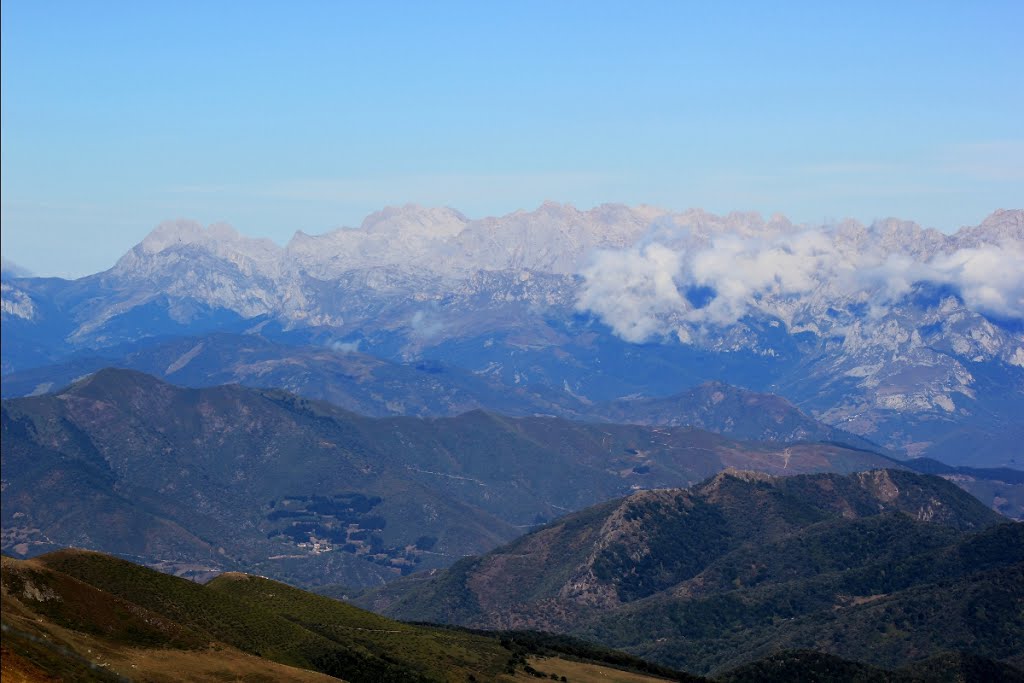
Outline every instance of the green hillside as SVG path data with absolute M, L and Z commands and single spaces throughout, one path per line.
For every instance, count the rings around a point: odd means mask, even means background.
M 694 678 L 586 644 L 534 634 L 496 635 L 401 623 L 264 578 L 226 573 L 204 586 L 98 553 L 66 549 L 26 561 L 3 558 L 3 610 L 5 662 L 12 676 L 33 671 L 80 680 L 243 680 L 327 680 L 332 677 L 354 682 L 510 680 L 533 677 L 530 658 L 543 657 L 576 662 L 593 673 L 629 670 L 648 681 L 652 671 L 683 682 Z
M 528 631 L 487 632 L 399 622 L 267 579 L 238 573 L 225 574 L 202 586 L 105 555 L 66 549 L 28 561 L 2 558 L 2 673 L 4 682 L 67 680 L 82 681 L 293 681 L 320 683 L 342 679 L 349 681 L 507 681 L 551 679 L 577 683 L 650 683 L 667 680 L 691 683 L 707 680 L 572 637 Z M 996 683 L 1021 681 L 1021 670 L 989 658 L 964 652 L 942 653 L 898 669 L 873 666 L 810 650 L 784 650 L 721 672 L 716 679 L 729 682 L 810 680 L 882 683 L 922 683 L 929 681 Z

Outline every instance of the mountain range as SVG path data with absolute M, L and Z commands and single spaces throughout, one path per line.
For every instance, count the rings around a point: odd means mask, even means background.
M 24 556 L 71 545 L 117 553 L 192 576 L 239 567 L 306 585 L 329 582 L 371 586 L 417 569 L 445 566 L 465 555 L 484 552 L 549 519 L 639 489 L 688 486 L 730 466 L 776 473 L 845 472 L 900 465 L 884 455 L 838 444 L 741 442 L 694 428 L 575 422 L 549 417 L 510 418 L 477 410 L 452 418 L 368 418 L 275 389 L 252 389 L 234 385 L 196 389 L 180 388 L 135 371 L 108 369 L 95 373 L 60 392 L 2 402 L 3 549 Z
M 896 219 L 797 226 L 785 218 L 605 205 L 586 211 L 549 202 L 536 209 L 475 221 L 450 208 L 394 207 L 320 237 L 297 233 L 286 246 L 243 236 L 229 226 L 177 221 L 162 224 L 106 271 L 73 281 L 33 277 L 5 262 L 2 271 L 0 474 L 3 568 L 3 674 L 5 679 L 156 680 L 610 680 L 1020 680 L 1024 659 L 1024 526 L 1024 470 L 1024 210 L 998 210 L 980 224 L 947 235 Z M 353 599 L 375 616 L 333 598 Z
M 323 400 L 361 415 L 390 416 L 454 417 L 471 410 L 482 409 L 512 416 L 551 415 L 578 421 L 694 427 L 736 439 L 790 444 L 800 442 L 830 442 L 899 457 L 894 453 L 854 434 L 821 423 L 777 395 L 754 392 L 718 382 L 708 382 L 678 394 L 656 398 L 629 397 L 600 403 L 586 402 L 566 392 L 550 390 L 541 385 L 511 387 L 454 366 L 437 362 L 399 363 L 352 350 L 340 353 L 325 347 L 274 342 L 258 334 L 215 333 L 210 335 L 124 344 L 98 353 L 82 353 L 58 364 L 13 373 L 5 377 L 2 386 L 4 398 L 39 394 L 58 390 L 101 369 L 113 366 L 141 371 L 181 385 L 198 388 L 237 383 L 256 388 L 278 387 L 306 398 Z M 1011 518 L 1024 518 L 1024 474 L 1017 470 L 944 466 L 925 457 L 906 461 L 907 467 L 948 477 Z
M 1024 211 L 996 211 L 980 225 L 948 235 L 903 221 L 885 220 L 866 226 L 850 221 L 818 226 L 795 225 L 783 218 L 606 205 L 587 211 L 548 202 L 536 210 L 471 221 L 455 210 L 407 206 L 374 213 L 359 227 L 318 236 L 298 234 L 285 247 L 242 236 L 232 228 L 179 221 L 161 225 L 106 272 L 72 281 L 3 275 L 2 371 L 7 375 L 117 348 L 218 332 L 259 334 L 273 342 L 364 354 L 398 364 L 438 364 L 513 390 L 524 388 L 551 403 L 601 404 L 626 398 L 662 399 L 714 380 L 784 397 L 815 419 L 908 456 L 930 456 L 957 466 L 1018 466 L 1024 409 Z
M 563 391 L 553 391 L 541 385 L 509 387 L 497 381 L 448 364 L 436 362 L 399 363 L 349 349 L 342 353 L 321 346 L 284 344 L 256 334 L 217 334 L 120 345 L 97 354 L 79 354 L 61 363 L 12 373 L 3 379 L 3 398 L 34 395 L 59 390 L 103 368 L 116 367 L 140 371 L 183 386 L 202 387 L 233 383 L 260 388 L 276 387 L 305 397 L 324 401 L 366 416 L 453 416 L 476 409 L 522 416 L 551 414 L 578 420 L 673 426 L 692 426 L 739 439 L 777 442 L 832 441 L 866 449 L 885 450 L 860 436 L 820 423 L 779 396 L 754 392 L 719 382 L 708 382 L 678 394 L 655 398 L 630 397 L 600 403 L 588 402 Z

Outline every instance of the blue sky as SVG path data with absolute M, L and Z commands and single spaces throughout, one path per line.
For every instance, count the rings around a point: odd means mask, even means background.
M 229 222 L 243 232 L 285 242 L 297 230 L 315 233 L 358 223 L 370 211 L 405 202 L 455 206 L 471 216 L 501 214 L 552 199 L 587 207 L 604 202 L 647 203 L 669 208 L 781 212 L 798 221 L 899 216 L 946 230 L 979 222 L 994 209 L 1024 206 L 1024 2 L 552 2 L 96 3 L 5 0 L 2 5 L 2 255 L 40 274 L 74 276 L 105 269 L 162 220 L 180 217 Z

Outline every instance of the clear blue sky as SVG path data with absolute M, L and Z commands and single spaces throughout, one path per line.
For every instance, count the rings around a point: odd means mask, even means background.
M 357 223 L 381 206 L 407 202 L 454 206 L 475 217 L 534 207 L 547 198 L 587 207 L 607 201 L 786 214 L 798 221 L 899 216 L 946 230 L 981 221 L 992 209 L 1024 206 L 1024 2 L 550 2 L 167 2 L 58 2 L 3 0 L 2 16 L 2 255 L 40 274 L 79 275 L 107 268 L 161 220 L 180 217 L 230 222 L 243 232 L 284 242 L 298 229 L 313 233 Z

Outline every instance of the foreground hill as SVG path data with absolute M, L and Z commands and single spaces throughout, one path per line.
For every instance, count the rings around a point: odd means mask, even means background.
M 784 650 L 811 649 L 887 667 L 899 667 L 945 650 L 963 649 L 984 657 L 1024 664 L 1024 525 L 1000 522 L 1000 517 L 944 479 L 902 471 L 881 470 L 849 475 L 814 475 L 778 478 L 756 473 L 726 472 L 688 490 L 644 491 L 570 515 L 481 557 L 464 559 L 446 571 L 411 577 L 360 597 L 358 603 L 392 616 L 490 628 L 537 628 L 575 634 L 695 673 L 714 674 Z
M 725 672 L 716 679 L 727 683 L 753 683 L 801 681 L 875 683 L 903 683 L 931 681 L 947 683 L 1020 683 L 1024 678 L 1024 671 L 1002 663 L 963 653 L 947 653 L 933 657 L 897 671 L 893 671 L 812 651 L 800 650 L 783 652 Z
M 162 574 L 106 555 L 78 550 L 62 550 L 27 561 L 2 558 L 2 676 L 13 683 L 64 680 L 87 681 L 295 681 L 317 683 L 342 679 L 356 683 L 403 681 L 419 682 L 508 681 L 551 679 L 581 683 L 653 683 L 666 680 L 690 683 L 707 680 L 568 637 L 531 632 L 482 632 L 397 622 L 322 596 L 314 595 L 268 579 L 238 573 L 224 574 L 204 586 Z M 922 683 L 930 681 L 997 683 L 1020 681 L 1021 671 L 1002 663 L 967 653 L 943 653 L 898 670 L 888 670 L 812 651 L 784 651 L 724 672 L 718 680 L 763 682 L 805 680 L 875 683 Z
M 23 557 L 70 544 L 163 563 L 165 569 L 192 574 L 242 568 L 307 585 L 323 582 L 371 586 L 418 568 L 443 567 L 463 556 L 487 551 L 547 519 L 640 489 L 688 486 L 729 466 L 778 473 L 861 470 L 896 465 L 883 455 L 833 444 L 749 444 L 690 428 L 576 423 L 556 418 L 506 418 L 479 411 L 444 419 L 366 418 L 277 390 L 254 390 L 234 385 L 186 390 L 133 371 L 103 370 L 56 394 L 5 401 L 2 409 L 3 547 Z
M 532 678 L 531 671 L 571 664 L 589 678 L 628 675 L 635 681 L 671 680 L 684 681 L 697 679 L 583 643 L 532 636 L 529 640 L 402 624 L 325 597 L 313 595 L 267 579 L 241 574 L 226 574 L 203 586 L 97 553 L 65 549 L 26 562 L 3 557 L 4 680 L 52 680 L 51 675 L 68 680 L 116 681 L 121 680 L 197 681 L 245 680 L 387 682 L 500 681 Z

